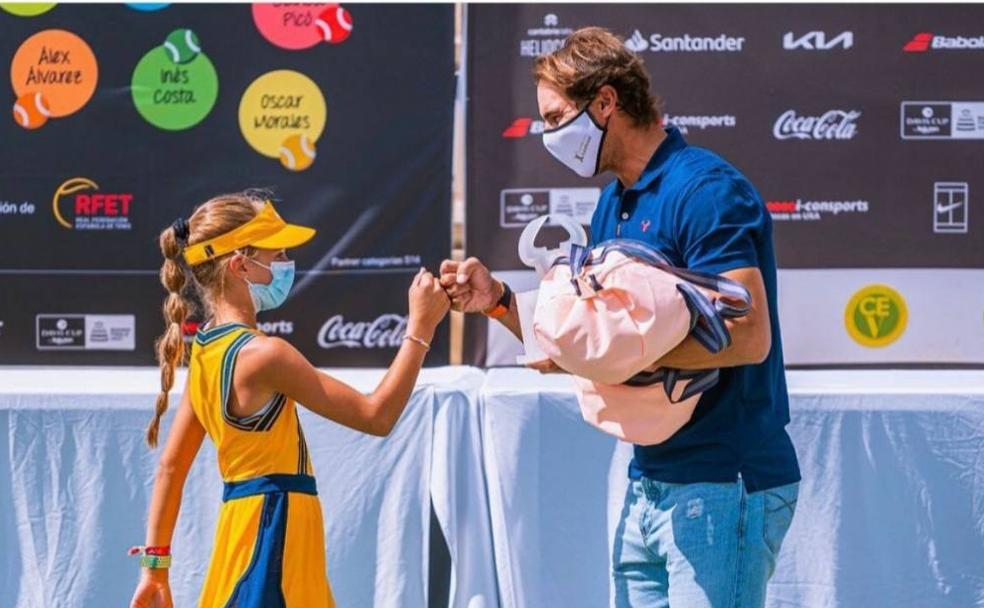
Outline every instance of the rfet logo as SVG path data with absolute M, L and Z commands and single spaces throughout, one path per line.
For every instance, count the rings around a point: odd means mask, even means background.
M 525 117 L 515 118 L 501 133 L 502 138 L 522 138 L 530 134 L 542 134 L 544 130 L 544 122 L 540 120 L 536 120 Z
M 936 35 L 932 33 L 923 32 L 917 34 L 903 46 L 904 52 L 925 52 L 929 50 L 980 50 L 984 49 L 984 36 L 950 36 Z
M 67 229 L 88 230 L 131 230 L 131 224 L 129 219 L 133 197 L 133 193 L 108 193 L 99 191 L 99 186 L 92 180 L 81 177 L 76 177 L 66 181 L 59 186 L 54 194 L 52 203 L 53 213 L 58 223 Z
M 904 298 L 894 289 L 886 285 L 871 285 L 863 288 L 853 295 L 845 310 L 845 323 L 847 331 L 854 340 L 863 346 L 877 348 L 886 346 L 897 340 L 905 330 L 907 323 L 907 309 Z

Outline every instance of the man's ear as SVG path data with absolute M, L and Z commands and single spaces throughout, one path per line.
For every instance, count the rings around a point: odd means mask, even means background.
M 618 103 L 618 95 L 616 90 L 610 85 L 606 84 L 599 89 L 596 98 L 596 108 L 597 112 L 602 119 L 607 120 L 614 112 Z

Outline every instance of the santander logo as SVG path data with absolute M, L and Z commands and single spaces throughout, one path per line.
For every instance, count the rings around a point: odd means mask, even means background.
M 407 316 L 395 314 L 382 314 L 373 321 L 357 322 L 347 322 L 342 315 L 336 315 L 327 320 L 318 332 L 317 343 L 322 349 L 345 348 L 360 348 L 375 349 L 396 348 L 400 346 L 407 322 Z

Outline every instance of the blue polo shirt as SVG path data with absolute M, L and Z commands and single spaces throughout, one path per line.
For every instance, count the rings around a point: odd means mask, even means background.
M 795 450 L 784 427 L 790 422 L 778 315 L 776 267 L 771 218 L 760 195 L 739 171 L 711 151 L 688 145 L 677 129 L 672 126 L 635 184 L 628 190 L 616 179 L 603 190 L 591 224 L 593 243 L 615 238 L 639 239 L 658 249 L 676 266 L 718 274 L 744 267 L 759 267 L 767 291 L 772 340 L 770 353 L 764 363 L 722 369 L 719 383 L 703 394 L 689 423 L 666 442 L 652 446 L 634 446 L 634 456 L 629 469 L 630 478 L 644 477 L 671 483 L 734 482 L 740 474 L 750 493 L 798 481 L 800 476 Z

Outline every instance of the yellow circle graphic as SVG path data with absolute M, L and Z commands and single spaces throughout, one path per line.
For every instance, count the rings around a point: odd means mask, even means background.
M 306 75 L 290 70 L 275 70 L 262 75 L 251 83 L 242 96 L 239 108 L 239 122 L 242 134 L 251 147 L 264 156 L 278 159 L 281 155 L 282 147 L 290 136 L 303 135 L 312 145 L 319 138 L 325 126 L 327 111 L 325 100 L 318 85 Z
M 907 306 L 901 294 L 887 285 L 875 284 L 863 288 L 852 296 L 845 310 L 845 325 L 848 332 L 855 341 L 864 346 L 875 348 L 884 347 L 896 341 L 906 329 L 908 317 Z

